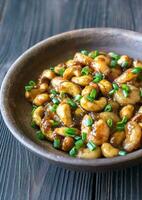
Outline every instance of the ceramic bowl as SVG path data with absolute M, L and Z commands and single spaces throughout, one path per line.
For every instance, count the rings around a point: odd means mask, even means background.
M 36 139 L 35 134 L 35 130 L 32 129 L 30 125 L 31 119 L 31 105 L 27 101 L 24 96 L 24 87 L 29 80 L 36 80 L 40 73 L 45 69 L 51 66 L 53 66 L 70 58 L 73 57 L 74 53 L 82 49 L 86 49 L 91 50 L 96 49 L 110 51 L 115 51 L 121 54 L 127 54 L 135 58 L 140 58 L 142 50 L 142 34 L 126 30 L 119 29 L 105 28 L 92 28 L 90 29 L 86 29 L 76 30 L 60 34 L 52 37 L 40 42 L 28 50 L 18 58 L 10 68 L 5 77 L 2 84 L 1 91 L 1 96 L 0 100 L 1 106 L 1 112 L 4 120 L 13 135 L 24 145 L 29 149 L 33 151 L 39 155 L 44 157 L 50 161 L 68 168 L 83 170 L 99 170 L 106 169 L 114 167 L 123 167 L 127 165 L 134 164 L 141 160 L 142 154 L 142 149 L 138 150 L 125 156 L 117 157 L 108 159 L 108 158 L 93 159 L 89 160 L 74 158 L 70 157 L 68 154 L 53 148 L 51 143 L 46 141 L 40 141 Z

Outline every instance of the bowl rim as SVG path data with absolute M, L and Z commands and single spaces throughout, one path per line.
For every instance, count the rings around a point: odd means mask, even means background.
M 74 166 L 93 167 L 97 168 L 101 167 L 114 166 L 126 163 L 127 162 L 133 161 L 142 157 L 142 149 L 137 150 L 134 152 L 130 153 L 123 157 L 106 158 L 94 159 L 82 159 L 78 158 L 66 157 L 59 155 L 54 154 L 54 152 L 48 152 L 48 150 L 35 143 L 27 137 L 24 135 L 23 137 L 22 131 L 17 127 L 15 123 L 11 121 L 10 115 L 7 115 L 8 111 L 8 107 L 5 102 L 5 95 L 8 82 L 8 81 L 12 75 L 13 70 L 18 67 L 22 61 L 22 60 L 27 59 L 27 56 L 30 55 L 36 50 L 36 51 L 42 47 L 48 45 L 48 43 L 51 43 L 55 41 L 61 40 L 64 38 L 70 39 L 70 38 L 78 36 L 81 34 L 85 34 L 85 32 L 95 33 L 96 31 L 99 32 L 99 31 L 104 32 L 107 34 L 119 34 L 124 35 L 128 37 L 133 38 L 136 40 L 140 40 L 142 43 L 142 34 L 137 32 L 123 29 L 113 28 L 106 28 L 102 27 L 104 28 L 89 28 L 72 30 L 67 32 L 61 33 L 43 40 L 37 43 L 33 46 L 31 47 L 27 50 L 12 64 L 3 80 L 1 87 L 0 96 L 0 103 L 1 113 L 5 123 L 15 138 L 30 150 L 45 158 L 46 158 L 51 161 L 54 162 L 61 164 Z

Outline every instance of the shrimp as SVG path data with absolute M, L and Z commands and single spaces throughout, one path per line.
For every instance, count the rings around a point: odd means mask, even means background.
M 124 149 L 128 152 L 130 152 L 134 150 L 139 148 L 141 143 L 142 133 L 140 126 L 138 125 L 139 124 L 133 121 L 129 121 L 131 122 L 128 122 L 125 129 L 126 135 L 126 139 L 124 141 L 123 145 Z
M 122 106 L 124 106 L 130 104 L 134 105 L 135 104 L 139 102 L 140 102 L 140 100 L 139 89 L 134 86 L 130 85 L 129 86 L 130 90 L 129 95 L 128 97 L 125 97 L 123 93 L 123 91 L 120 87 L 114 94 L 114 101 L 116 101 Z
M 100 119 L 101 120 L 96 121 L 93 126 L 92 128 L 93 128 L 91 132 L 88 137 L 89 142 L 90 141 L 94 141 L 93 142 L 98 145 L 104 144 L 103 143 L 108 141 L 110 135 L 110 131 L 109 127 L 108 127 L 106 122 L 104 120 Z

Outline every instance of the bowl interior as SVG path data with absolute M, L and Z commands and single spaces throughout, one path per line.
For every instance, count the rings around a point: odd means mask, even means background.
M 38 44 L 29 50 L 16 61 L 8 73 L 4 81 L 1 94 L 2 98 L 2 113 L 6 122 L 6 123 L 15 136 L 23 143 L 31 149 L 44 156 L 52 160 L 52 159 L 57 161 L 67 163 L 71 160 L 70 163 L 75 164 L 76 160 L 71 158 L 65 153 L 54 149 L 49 142 L 42 142 L 36 139 L 35 134 L 35 130 L 32 129 L 30 125 L 31 119 L 31 106 L 26 100 L 24 96 L 24 86 L 31 80 L 36 80 L 41 72 L 45 69 L 67 60 L 73 57 L 74 53 L 82 49 L 86 49 L 91 50 L 96 49 L 110 51 L 115 51 L 121 54 L 127 54 L 135 58 L 140 58 L 142 50 L 142 38 L 140 34 L 135 34 L 134 32 L 126 31 L 115 29 L 101 29 L 89 29 L 74 31 L 56 36 L 42 42 Z M 78 165 L 82 165 L 99 166 L 111 165 L 113 161 L 119 163 L 120 159 L 125 159 L 123 158 L 116 158 L 112 159 L 106 159 L 100 159 L 97 163 L 93 160 L 88 161 L 79 159 Z M 128 156 L 128 161 L 132 158 Z M 135 157 L 135 153 L 133 153 Z

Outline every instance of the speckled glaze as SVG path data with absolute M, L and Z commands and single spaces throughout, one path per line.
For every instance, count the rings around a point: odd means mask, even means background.
M 35 131 L 31 128 L 30 124 L 31 120 L 31 106 L 26 100 L 24 96 L 24 85 L 30 80 L 36 80 L 39 74 L 46 68 L 64 61 L 72 57 L 75 52 L 82 49 L 89 49 L 87 50 L 95 49 L 111 51 L 115 51 L 121 54 L 127 54 L 135 58 L 140 58 L 142 50 L 142 34 L 126 30 L 119 29 L 105 28 L 93 28 L 89 29 L 84 29 L 72 31 L 60 34 L 53 37 L 47 39 L 37 44 L 28 50 L 16 60 L 14 64 L 10 68 L 3 81 L 1 89 L 1 95 L 0 102 L 1 112 L 5 122 L 8 127 L 14 136 L 24 145 L 31 150 L 42 156 L 46 158 L 50 161 L 70 169 L 87 170 L 93 171 L 98 170 L 106 169 L 114 167 L 122 167 L 134 164 L 141 161 L 142 154 L 142 150 L 138 150 L 123 157 L 108 158 L 104 158 L 93 160 L 94 159 L 89 160 L 74 158 L 72 158 L 67 154 L 61 151 L 54 149 L 50 143 L 46 141 L 40 141 L 36 139 L 35 135 Z

